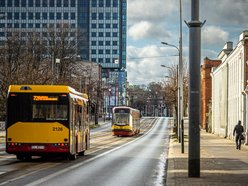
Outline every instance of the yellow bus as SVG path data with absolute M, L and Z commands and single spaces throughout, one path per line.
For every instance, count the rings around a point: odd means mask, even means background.
M 119 107 L 114 107 L 112 112 L 112 131 L 113 135 L 120 136 L 131 136 L 139 133 L 140 131 L 140 117 L 141 119 L 140 111 L 136 109 L 130 107 L 122 106 L 117 106 Z
M 50 85 L 11 85 L 8 92 L 7 103 L 6 137 L 6 152 L 10 154 L 16 154 L 17 159 L 24 160 L 30 159 L 34 156 L 61 155 L 72 160 L 76 159 L 76 155 L 84 155 L 85 150 L 89 149 L 90 139 L 89 120 L 87 110 L 88 96 L 78 92 L 74 89 L 68 86 Z

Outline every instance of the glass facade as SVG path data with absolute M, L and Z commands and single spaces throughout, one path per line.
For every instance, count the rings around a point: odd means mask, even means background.
M 69 24 L 71 27 L 71 32 L 70 36 L 77 39 L 77 55 L 80 55 L 82 59 L 100 63 L 103 68 L 103 77 L 107 77 L 111 76 L 110 73 L 116 73 L 123 74 L 126 68 L 126 26 L 127 22 L 126 17 L 126 11 L 127 5 L 126 0 L 0 0 L 0 45 L 13 32 L 17 31 L 23 33 L 39 32 L 41 37 L 45 37 L 47 28 L 60 28 L 61 24 Z M 122 88 L 126 81 L 126 76 L 118 75 L 118 84 L 122 86 L 117 88 L 123 92 Z

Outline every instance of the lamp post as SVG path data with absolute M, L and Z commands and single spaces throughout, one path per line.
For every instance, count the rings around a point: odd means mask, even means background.
M 176 48 L 178 50 L 179 56 L 178 74 L 178 136 L 179 142 L 185 142 L 183 140 L 184 136 L 183 127 L 183 72 L 182 57 L 181 50 L 176 46 L 165 42 L 161 42 L 161 44 L 162 44 Z M 182 153 L 184 153 L 184 148 L 183 143 L 182 144 Z M 167 66 L 162 66 L 165 67 Z
M 112 89 L 111 88 L 107 89 L 109 90 L 109 101 L 108 99 L 109 103 L 108 102 L 109 106 L 108 115 L 109 121 L 110 119 L 111 105 L 110 106 L 111 101 L 110 103 L 111 93 Z

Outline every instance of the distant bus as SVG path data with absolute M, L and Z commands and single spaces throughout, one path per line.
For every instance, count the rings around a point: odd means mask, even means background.
M 87 110 L 88 95 L 77 92 L 76 90 L 68 86 L 44 85 L 11 85 L 8 92 L 7 103 L 6 137 L 6 152 L 12 154 L 16 155 L 17 159 L 24 160 L 30 159 L 34 156 L 61 155 L 72 160 L 76 158 L 77 155 L 84 155 L 85 150 L 89 148 L 90 141 L 89 120 Z
M 120 107 L 115 107 L 113 108 L 112 119 L 112 131 L 113 135 L 120 136 L 131 136 L 139 133 L 140 131 L 140 111 L 136 109 L 130 107 L 122 106 L 118 106 Z

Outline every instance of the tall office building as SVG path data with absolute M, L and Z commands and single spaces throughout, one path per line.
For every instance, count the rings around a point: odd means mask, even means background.
M 0 46 L 13 31 L 19 31 L 24 37 L 33 31 L 40 33 L 41 36 L 46 36 L 47 28 L 59 28 L 62 24 L 66 24 L 70 25 L 70 38 L 76 37 L 77 41 L 77 55 L 80 55 L 83 60 L 87 60 L 101 64 L 103 68 L 103 76 L 108 86 L 113 87 L 111 95 L 113 95 L 114 105 L 123 104 L 125 103 L 126 88 L 126 43 L 126 9 L 127 7 L 126 0 L 0 0 Z

